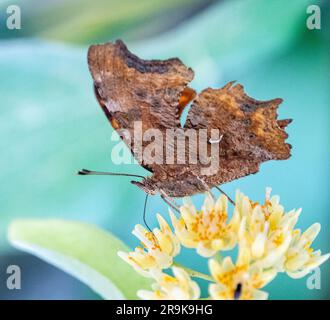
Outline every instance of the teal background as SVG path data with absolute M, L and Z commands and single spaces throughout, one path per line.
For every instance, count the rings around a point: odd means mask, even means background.
M 167 58 L 176 56 L 195 70 L 194 88 L 199 91 L 209 86 L 219 87 L 234 79 L 243 84 L 248 94 L 259 100 L 280 97 L 284 99 L 279 111 L 279 118 L 294 118 L 288 129 L 290 142 L 293 146 L 292 156 L 288 161 L 269 162 L 262 165 L 259 173 L 225 185 L 224 190 L 233 196 L 237 187 L 254 200 L 262 200 L 266 186 L 272 186 L 274 194 L 279 194 L 286 209 L 303 207 L 298 226 L 303 229 L 317 221 L 322 224 L 322 230 L 313 246 L 325 253 L 330 251 L 329 190 L 329 68 L 329 2 L 302 0 L 234 0 L 230 1 L 180 0 L 171 1 L 142 0 L 50 1 L 22 0 L 14 3 L 20 5 L 22 13 L 22 30 L 6 30 L 6 8 L 12 1 L 0 1 L 0 244 L 0 272 L 4 274 L 7 261 L 15 262 L 15 257 L 29 266 L 29 258 L 10 248 L 6 240 L 6 230 L 9 222 L 16 217 L 60 217 L 92 222 L 110 231 L 132 246 L 138 244 L 130 233 L 135 224 L 142 221 L 144 194 L 124 177 L 79 177 L 74 172 L 83 167 L 99 170 L 148 175 L 144 169 L 135 165 L 114 166 L 111 162 L 111 150 L 114 144 L 110 139 L 112 130 L 95 99 L 86 60 L 87 47 L 93 43 L 123 39 L 132 51 L 145 58 Z M 271 299 L 328 299 L 330 295 L 330 263 L 325 263 L 321 268 L 321 290 L 307 290 L 305 278 L 296 281 L 282 274 L 267 287 Z M 309 30 L 306 26 L 306 7 L 311 4 L 320 4 L 322 13 L 321 30 Z M 70 291 L 70 296 L 58 293 L 57 298 L 97 298 L 85 288 L 68 285 L 72 279 L 68 277 L 59 283 Z M 147 219 L 151 225 L 155 225 L 155 213 L 160 212 L 166 216 L 167 208 L 158 196 L 149 199 Z M 55 282 L 50 287 L 46 282 L 37 288 L 39 296 L 35 294 L 33 286 L 26 289 L 22 298 L 50 297 Z M 182 261 L 206 271 L 206 263 L 190 251 L 185 251 Z M 46 276 L 61 278 L 61 273 L 37 263 L 34 269 L 36 280 L 42 269 Z M 1 282 L 0 295 L 6 297 L 6 290 Z M 197 195 L 194 200 L 200 205 L 202 197 Z M 34 275 L 30 271 L 29 276 L 33 284 Z

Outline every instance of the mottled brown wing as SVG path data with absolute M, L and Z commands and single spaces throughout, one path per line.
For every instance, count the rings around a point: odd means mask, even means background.
M 284 142 L 288 136 L 284 128 L 292 121 L 288 119 L 284 120 L 277 120 L 277 109 L 282 100 L 279 98 L 267 101 L 259 101 L 252 98 L 245 94 L 243 87 L 239 84 L 233 85 L 233 81 L 220 89 L 214 89 L 208 88 L 201 92 L 197 97 L 188 113 L 185 128 L 190 128 L 199 129 L 204 128 L 209 130 L 213 128 L 218 129 L 223 136 L 220 142 L 220 160 L 218 172 L 213 175 L 200 177 L 211 187 L 217 185 L 257 172 L 261 163 L 268 160 L 281 160 L 289 158 L 291 146 Z
M 128 130 L 133 138 L 134 123 L 137 121 L 142 123 L 142 134 L 148 129 L 155 128 L 162 130 L 180 127 L 180 115 L 184 107 L 194 94 L 186 86 L 192 79 L 194 75 L 193 71 L 176 58 L 162 61 L 158 60 L 142 60 L 130 52 L 122 41 L 118 40 L 114 43 L 90 46 L 88 54 L 88 63 L 94 82 L 96 96 L 106 115 L 115 130 Z M 145 159 L 136 159 L 146 168 L 154 172 L 154 165 L 145 164 L 149 161 Z M 133 139 L 130 141 L 123 136 L 124 140 L 135 156 L 134 150 Z

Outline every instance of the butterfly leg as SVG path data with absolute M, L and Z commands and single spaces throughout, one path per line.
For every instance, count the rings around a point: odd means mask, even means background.
M 203 179 L 196 175 L 197 179 L 202 183 L 205 189 L 205 191 L 209 193 L 215 202 L 216 200 L 216 198 L 207 184 Z
M 160 193 L 161 191 L 161 197 L 165 203 L 171 207 L 173 209 L 179 213 L 180 213 L 179 207 L 172 198 L 169 197 L 166 193 L 161 190 Z
M 216 201 L 216 197 L 215 196 L 211 190 L 206 191 L 210 194 L 214 201 Z
M 217 186 L 215 186 L 216 189 L 226 196 L 231 204 L 235 206 L 236 205 L 234 201 L 220 188 Z

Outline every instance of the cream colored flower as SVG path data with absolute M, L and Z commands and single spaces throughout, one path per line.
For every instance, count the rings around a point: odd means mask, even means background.
M 141 290 L 137 292 L 137 296 L 144 300 L 192 300 L 200 298 L 200 289 L 196 282 L 192 281 L 188 274 L 184 269 L 176 267 L 172 267 L 172 269 L 174 276 L 159 272 L 155 272 L 153 275 L 156 281 L 156 282 L 152 287 L 153 291 Z
M 163 269 L 168 268 L 173 264 L 173 259 L 180 251 L 180 244 L 178 238 L 173 234 L 171 229 L 165 220 L 158 214 L 157 219 L 161 228 L 155 228 L 152 233 L 140 225 L 136 225 L 132 233 L 141 241 L 143 247 L 138 247 L 132 252 L 126 253 L 119 250 L 118 254 L 121 258 L 134 267 L 134 269 L 146 277 L 150 277 L 150 271 L 157 269 Z
M 283 268 L 291 278 L 300 278 L 304 276 L 327 260 L 330 256 L 330 254 L 321 255 L 321 250 L 315 251 L 311 248 L 311 244 L 317 236 L 321 228 L 320 224 L 316 223 L 311 226 L 302 234 L 301 234 L 300 230 L 294 230 L 293 237 L 292 241 L 288 250 L 286 253 Z
M 210 284 L 209 291 L 211 298 L 218 300 L 264 300 L 268 298 L 268 294 L 260 289 L 273 280 L 277 273 L 275 269 L 271 268 L 265 271 L 258 267 L 250 264 L 251 260 L 249 249 L 241 248 L 239 254 L 236 264 L 233 263 L 231 258 L 229 257 L 224 258 L 221 263 L 220 263 L 213 259 L 210 259 L 209 266 L 211 274 L 215 280 L 217 284 Z
M 279 196 L 270 197 L 270 188 L 266 192 L 266 200 L 263 205 L 253 202 L 242 193 L 237 192 L 235 209 L 241 218 L 241 222 L 238 234 L 239 245 L 250 250 L 251 259 L 255 261 L 262 268 L 269 268 L 274 266 L 283 262 L 283 257 L 288 249 L 292 239 L 293 229 L 299 217 L 301 210 L 295 210 L 285 213 L 283 208 L 279 203 Z
M 230 222 L 228 222 L 227 203 L 227 198 L 222 194 L 215 203 L 210 194 L 207 194 L 203 205 L 201 211 L 197 211 L 189 198 L 184 198 L 184 204 L 180 209 L 181 215 L 179 219 L 170 211 L 170 215 L 175 232 L 183 246 L 190 248 L 196 248 L 198 254 L 204 257 L 210 257 L 220 250 L 227 250 L 231 249 L 235 246 L 237 239 L 237 232 L 239 225 L 239 214 L 234 214 Z
M 329 258 L 330 254 L 322 255 L 320 251 L 315 251 L 310 247 L 320 230 L 320 224 L 314 224 L 302 234 L 299 229 L 294 229 L 299 217 L 301 209 L 285 212 L 277 196 L 270 196 L 271 189 L 267 188 L 264 204 L 253 202 L 243 194 L 237 191 L 235 207 L 232 218 L 228 220 L 227 198 L 222 194 L 216 202 L 211 195 L 207 194 L 201 210 L 197 211 L 189 198 L 184 199 L 184 203 L 180 210 L 181 215 L 178 219 L 170 210 L 170 215 L 175 233 L 159 214 L 157 217 L 160 227 L 150 232 L 140 225 L 136 225 L 132 233 L 140 239 L 142 246 L 129 253 L 119 252 L 119 256 L 129 263 L 140 273 L 156 280 L 152 287 L 153 291 L 140 290 L 137 295 L 143 299 L 198 299 L 200 295 L 200 290 L 196 282 L 192 281 L 185 268 L 172 267 L 174 277 L 161 271 L 172 266 L 174 257 L 180 253 L 180 244 L 189 248 L 195 248 L 198 254 L 204 257 L 211 257 L 219 251 L 232 249 L 238 243 L 239 254 L 235 265 L 230 257 L 225 257 L 220 263 L 215 259 L 209 259 L 210 276 L 195 270 L 190 269 L 189 274 L 204 280 L 210 281 L 209 290 L 210 297 L 214 299 L 268 299 L 268 294 L 261 290 L 265 285 L 272 281 L 278 272 L 286 272 L 291 278 L 299 278 L 304 276 Z

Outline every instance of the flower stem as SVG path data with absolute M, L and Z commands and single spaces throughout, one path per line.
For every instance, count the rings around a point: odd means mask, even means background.
M 210 276 L 200 272 L 194 270 L 186 267 L 176 262 L 174 262 L 173 265 L 174 266 L 184 269 L 191 277 L 196 278 L 205 279 L 203 280 L 214 282 L 214 279 Z

